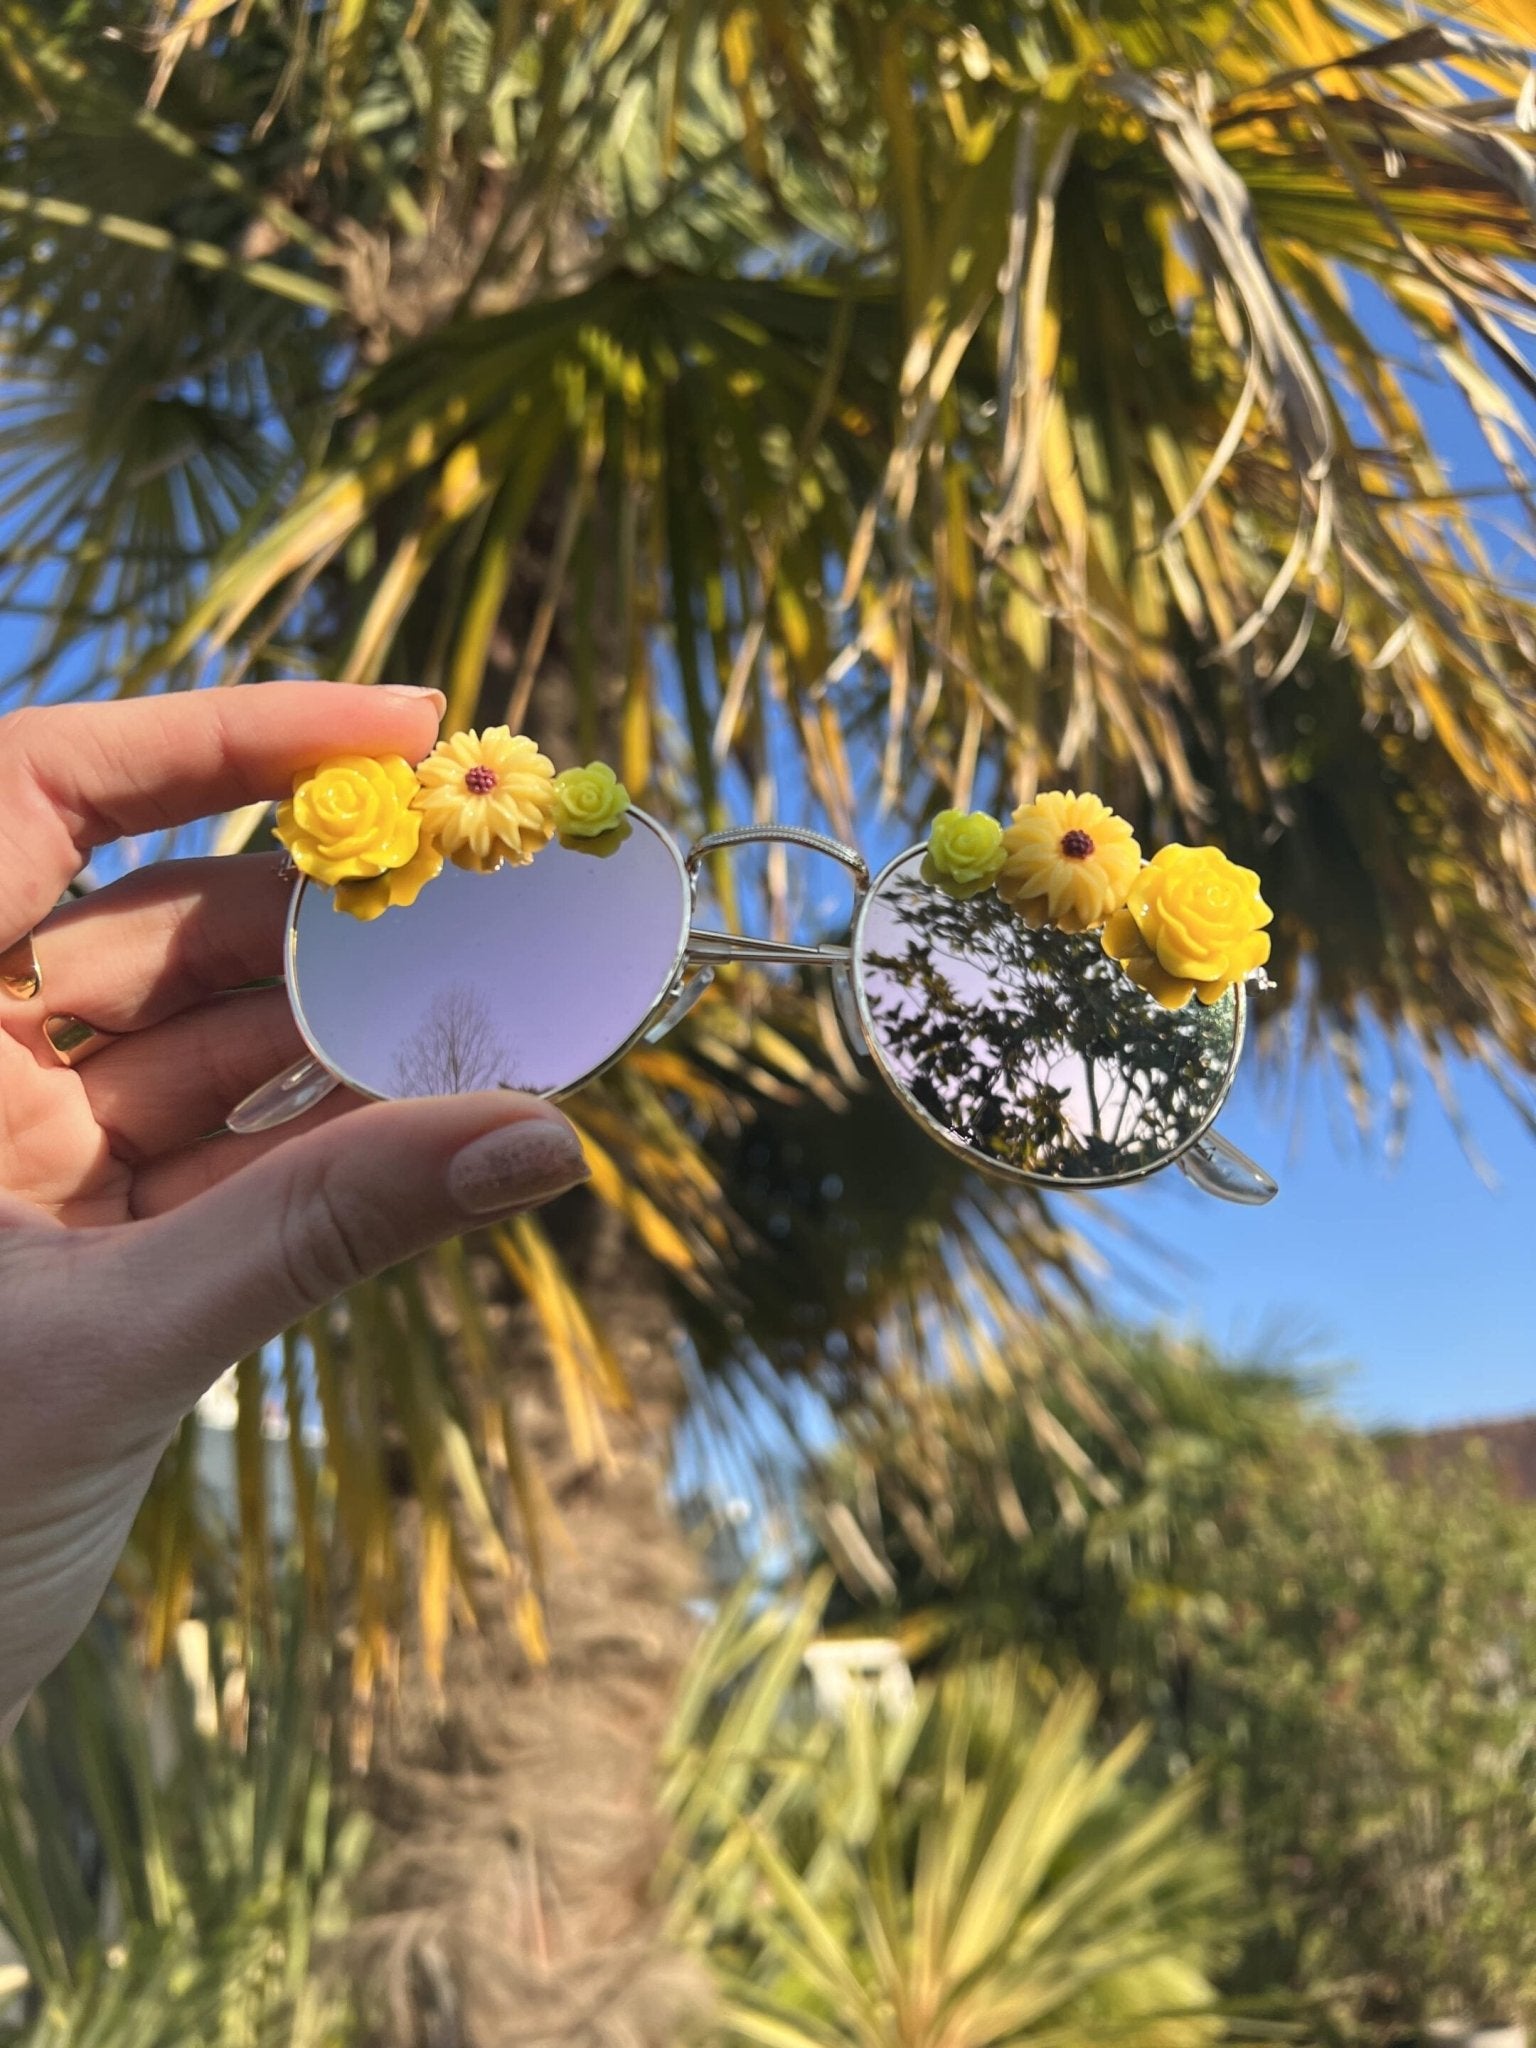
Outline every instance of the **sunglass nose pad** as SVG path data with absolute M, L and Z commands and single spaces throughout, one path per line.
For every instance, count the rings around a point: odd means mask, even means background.
M 1279 1191 L 1277 1184 L 1267 1171 L 1214 1130 L 1203 1135 L 1176 1161 L 1184 1175 L 1206 1194 L 1245 1206 L 1262 1206 L 1275 1198 Z
M 684 981 L 658 1019 L 644 1034 L 646 1043 L 653 1044 L 660 1042 L 687 1016 L 715 980 L 715 968 L 707 966 L 696 971 Z
M 854 988 L 852 975 L 849 967 L 838 965 L 831 970 L 830 979 L 834 1009 L 849 1049 L 858 1059 L 867 1060 L 870 1056 L 868 1043 Z

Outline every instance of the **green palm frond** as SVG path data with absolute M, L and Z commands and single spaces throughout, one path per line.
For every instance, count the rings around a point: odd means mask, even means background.
M 367 1826 L 333 1800 L 332 1703 L 318 1645 L 299 1646 L 290 1615 L 277 1657 L 249 1666 L 229 1654 L 223 1626 L 186 1630 L 177 1659 L 146 1689 L 118 1641 L 104 1634 L 81 1644 L 32 1704 L 0 1771 L 0 1922 L 25 1961 L 24 2019 L 0 2029 L 9 2048 L 167 2048 L 194 2040 L 250 2048 L 338 2048 L 355 2037 L 350 2000 L 324 1953 L 348 1923 L 347 1897 L 363 1858 Z
M 810 1516 L 844 1581 L 828 1610 L 838 1629 L 887 1628 L 920 1664 L 990 1654 L 1001 1642 L 1026 1641 L 1056 1670 L 1087 1670 L 1105 1691 L 1105 1719 L 1124 1718 L 1124 1701 L 1107 1695 L 1127 1687 L 1199 1603 L 1176 1553 L 1249 1461 L 1304 1456 L 1318 1419 L 1306 1377 L 1276 1366 L 1218 1365 L 1206 1346 L 1083 1319 L 1073 1326 L 1039 1326 L 991 1377 L 904 1389 L 868 1405 L 812 1476 Z M 881 1583 L 844 1567 L 850 1524 L 880 1567 Z M 1038 1594 L 1048 1580 L 1061 1595 L 1056 1605 Z
M 1083 1677 L 1100 1692 L 1100 1740 L 1148 1724 L 1145 1782 L 1183 1782 L 1192 1766 L 1208 1778 L 1211 1820 L 1241 1854 L 1246 1874 L 1227 1986 L 1248 1995 L 1284 1988 L 1307 2006 L 1308 2036 L 1361 2042 L 1423 2027 L 1422 2014 L 1452 2000 L 1522 2006 L 1536 1965 L 1518 1862 L 1530 1849 L 1530 1752 L 1522 1707 L 1533 1657 L 1530 1508 L 1501 1478 L 1498 1441 L 1427 1441 L 1406 1430 L 1376 1443 L 1332 1417 L 1295 1375 L 1225 1366 L 1204 1347 L 1142 1331 L 1083 1329 L 1073 1353 L 1092 1362 L 1108 1416 L 1098 1437 L 1083 1433 L 1094 1470 L 1066 1487 L 1026 1409 L 1032 1387 L 935 1389 L 826 1461 L 823 1502 L 846 1517 L 888 1575 L 888 1597 L 872 1605 L 866 1575 L 828 1611 L 837 1636 L 888 1632 L 930 1673 L 1025 1649 L 1056 1677 Z
M 1112 2038 L 1140 2048 L 1196 2048 L 1225 2034 L 1207 1972 L 1232 1874 L 1193 1823 L 1198 1784 L 1146 1801 L 1127 1784 L 1137 1742 L 1098 1757 L 1090 1740 L 1095 1702 L 1081 1687 L 1054 1694 L 1022 1664 L 977 1665 L 892 1712 L 854 1687 L 835 1718 L 822 1717 L 805 1699 L 801 1662 L 815 1630 L 823 1588 L 754 1616 L 744 1599 L 731 1604 L 700 1651 L 674 1727 L 667 1797 L 677 1820 L 670 1869 L 673 1931 L 705 1949 L 722 1979 L 721 2040 L 782 2048 L 864 2048 L 895 2039 L 923 2048 L 985 2048 L 1029 2041 L 1080 2044 Z

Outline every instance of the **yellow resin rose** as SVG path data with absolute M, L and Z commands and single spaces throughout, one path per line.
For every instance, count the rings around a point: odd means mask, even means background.
M 412 906 L 427 883 L 439 876 L 444 864 L 444 855 L 428 836 L 423 833 L 416 853 L 408 863 L 372 879 L 344 881 L 335 887 L 333 908 L 363 921 L 372 921 L 389 908 Z
M 983 812 L 964 813 L 953 809 L 940 812 L 932 823 L 923 870 L 925 878 L 945 886 L 951 894 L 965 898 L 979 893 L 992 883 L 1006 858 L 1001 824 Z
M 457 866 L 480 872 L 492 872 L 505 860 L 524 865 L 554 836 L 556 808 L 553 765 L 530 740 L 501 726 L 480 733 L 460 733 L 439 742 L 419 767 L 417 808 L 432 839 Z
M 1193 994 L 1204 1004 L 1215 1004 L 1233 985 L 1259 969 L 1270 957 L 1270 939 L 1264 930 L 1274 915 L 1261 897 L 1259 875 L 1234 863 L 1216 848 L 1172 845 L 1161 850 L 1133 882 L 1124 908 L 1109 920 L 1103 935 L 1104 950 L 1123 965 L 1128 975 L 1167 1009 L 1183 1008 Z
M 586 839 L 599 837 L 613 829 L 630 807 L 630 796 L 611 768 L 602 762 L 594 762 L 585 767 L 566 770 L 554 778 L 555 815 L 556 829 L 560 835 Z
M 302 873 L 326 885 L 375 877 L 409 863 L 418 850 L 422 822 L 413 805 L 418 789 L 416 772 L 402 757 L 339 756 L 295 777 L 292 797 L 279 805 L 274 832 Z
M 1093 794 L 1046 792 L 1030 803 L 1019 807 L 1002 835 L 1005 858 L 996 880 L 999 893 L 1031 926 L 1052 925 L 1065 932 L 1078 933 L 1100 925 L 1123 904 L 1141 866 L 1141 852 L 1129 826 Z

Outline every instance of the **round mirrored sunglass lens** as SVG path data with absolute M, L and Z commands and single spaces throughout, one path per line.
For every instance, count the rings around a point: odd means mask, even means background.
M 892 864 L 867 897 L 856 936 L 855 967 L 861 1011 L 879 1064 L 906 1107 L 930 1128 L 986 1165 L 1035 1179 L 1097 1185 L 1136 1177 L 1172 1160 L 1210 1122 L 1230 1083 L 1239 1045 L 1239 1009 L 1232 992 L 1213 1005 L 1167 1011 L 1141 992 L 1103 951 L 1099 935 L 1032 930 L 990 889 L 963 901 L 923 879 L 920 848 Z
M 368 923 L 336 910 L 330 891 L 312 887 L 303 892 L 291 943 L 290 976 L 295 1008 L 312 1048 L 348 1083 L 375 1097 L 392 1098 L 508 1087 L 548 1096 L 574 1087 L 628 1047 L 672 985 L 686 940 L 690 899 L 681 860 L 669 839 L 643 814 L 631 813 L 617 841 L 550 843 L 529 864 L 478 875 L 447 865 L 409 907 L 394 907 Z

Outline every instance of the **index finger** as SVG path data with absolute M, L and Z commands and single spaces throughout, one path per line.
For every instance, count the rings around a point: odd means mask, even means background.
M 252 802 L 288 795 L 293 774 L 332 754 L 350 751 L 420 760 L 435 740 L 443 701 L 434 691 L 286 681 L 104 704 L 29 707 L 0 719 L 0 950 L 24 935 L 51 910 L 92 849 L 119 837 L 181 824 Z

